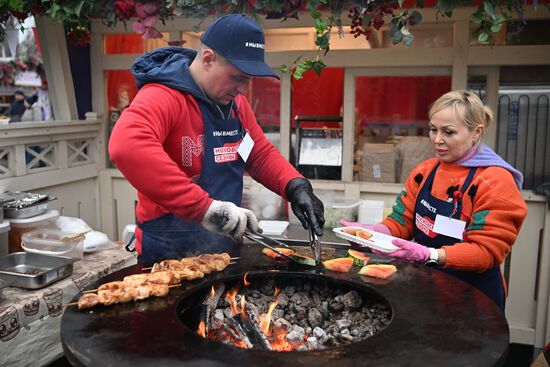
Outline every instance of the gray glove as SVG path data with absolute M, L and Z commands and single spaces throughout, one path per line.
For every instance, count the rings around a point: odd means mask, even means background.
M 253 233 L 257 233 L 259 229 L 258 221 L 255 215 L 252 211 L 237 206 L 231 202 L 214 200 L 209 207 L 200 223 L 204 227 L 208 230 L 215 233 L 226 235 L 234 239 L 235 241 L 240 242 L 244 233 L 247 228 Z

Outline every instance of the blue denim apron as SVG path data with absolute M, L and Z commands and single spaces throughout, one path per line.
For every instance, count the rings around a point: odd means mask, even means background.
M 209 113 L 203 104 L 199 102 L 203 118 L 205 139 L 203 164 L 201 173 L 197 183 L 212 199 L 232 202 L 238 206 L 241 204 L 245 164 L 236 151 L 237 146 L 245 133 L 238 118 L 236 106 L 232 105 L 227 119 L 215 118 Z M 228 236 L 216 234 L 206 230 L 200 223 L 185 220 L 172 214 L 166 214 L 157 218 L 138 224 L 142 231 L 142 253 L 138 260 L 142 263 L 148 265 L 166 259 L 177 259 L 202 253 L 211 253 L 228 252 L 236 255 L 241 245 Z M 231 118 L 231 112 L 236 116 Z
M 439 162 L 434 168 L 426 180 L 418 196 L 415 206 L 415 217 L 414 240 L 419 243 L 432 248 L 441 248 L 442 246 L 451 245 L 457 242 L 455 238 L 439 234 L 432 233 L 431 228 L 428 235 L 417 227 L 419 224 L 426 229 L 426 224 L 435 222 L 436 214 L 449 217 L 452 215 L 455 219 L 459 219 L 462 208 L 462 200 L 460 194 L 455 202 L 450 202 L 439 199 L 431 195 L 432 188 L 435 174 L 439 166 Z M 466 282 L 482 291 L 498 305 L 503 311 L 505 304 L 505 294 L 502 276 L 498 266 L 481 273 L 441 268 L 437 268 L 446 273 L 454 276 Z M 471 168 L 461 190 L 463 196 L 471 183 L 475 174 L 477 168 Z M 432 210 L 427 209 L 431 206 Z

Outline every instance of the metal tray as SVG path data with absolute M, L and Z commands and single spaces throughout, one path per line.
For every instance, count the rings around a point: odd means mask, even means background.
M 0 277 L 7 281 L 15 280 L 14 286 L 30 289 L 36 289 L 41 288 L 69 276 L 73 273 L 73 263 L 78 260 L 68 257 L 42 255 L 33 253 L 18 252 L 0 257 Z

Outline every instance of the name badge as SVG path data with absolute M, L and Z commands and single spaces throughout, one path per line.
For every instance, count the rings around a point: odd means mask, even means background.
M 246 162 L 254 145 L 254 142 L 248 133 L 247 133 L 242 140 L 242 141 L 237 150 L 237 151 L 243 160 L 245 162 Z
M 462 240 L 463 238 L 463 233 L 467 222 L 451 218 L 437 214 L 433 228 L 433 232 Z

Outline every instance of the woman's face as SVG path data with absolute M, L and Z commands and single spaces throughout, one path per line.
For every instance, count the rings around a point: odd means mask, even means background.
M 478 127 L 471 132 L 461 118 L 462 110 L 458 115 L 454 113 L 450 106 L 439 111 L 433 115 L 429 123 L 429 136 L 435 150 L 435 154 L 437 158 L 444 162 L 450 163 L 458 160 L 471 148 L 476 144 L 480 136 L 482 128 Z

